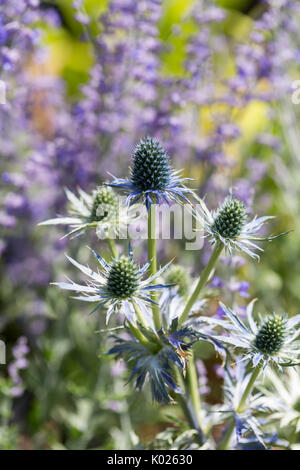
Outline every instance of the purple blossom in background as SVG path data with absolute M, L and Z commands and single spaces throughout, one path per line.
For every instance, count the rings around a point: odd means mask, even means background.
M 249 298 L 249 293 L 247 292 L 250 286 L 249 282 L 243 281 L 239 282 L 230 282 L 228 285 L 229 290 L 232 292 L 238 292 L 241 297 Z
M 213 280 L 211 282 L 210 286 L 213 288 L 222 288 L 225 284 L 223 280 L 217 276 L 214 276 Z
M 125 372 L 126 368 L 126 366 L 124 362 L 122 361 L 117 361 L 113 363 L 111 367 L 111 375 L 114 377 L 118 377 Z
M 110 400 L 107 405 L 108 409 L 116 413 L 120 413 L 123 409 L 123 404 L 120 402 L 116 400 Z
M 237 255 L 235 255 L 231 257 L 223 257 L 221 258 L 221 262 L 227 266 L 231 266 L 235 269 L 237 269 L 245 265 L 246 263 L 245 258 L 242 258 L 244 257 Z
M 223 319 L 225 316 L 226 315 L 224 311 L 220 305 L 217 308 L 217 310 L 215 316 L 215 317 L 219 319 Z
M 199 378 L 199 391 L 200 395 L 206 395 L 211 392 L 210 391 L 210 387 L 208 385 L 208 383 L 207 370 L 203 361 L 201 360 L 197 360 L 196 363 L 195 363 Z
M 224 379 L 225 373 L 224 367 L 220 366 L 222 365 L 217 364 L 213 366 L 213 369 L 217 377 L 221 379 Z
M 29 348 L 27 342 L 27 337 L 20 337 L 17 342 L 12 351 L 13 360 L 8 366 L 8 373 L 13 383 L 13 387 L 11 389 L 11 395 L 14 397 L 18 397 L 22 395 L 24 391 L 23 384 L 20 372 L 28 367 L 29 363 L 26 357 L 29 352 Z

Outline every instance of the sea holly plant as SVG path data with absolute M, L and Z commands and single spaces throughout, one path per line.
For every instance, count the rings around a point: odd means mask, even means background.
M 203 317 L 199 320 L 229 332 L 229 335 L 214 335 L 214 339 L 226 344 L 241 356 L 237 362 L 245 362 L 249 369 L 249 373 L 245 373 L 243 379 L 238 381 L 236 387 L 240 390 L 239 398 L 235 401 L 232 411 L 233 417 L 222 440 L 218 445 L 218 449 L 227 449 L 230 445 L 234 428 L 237 427 L 237 435 L 239 435 L 242 422 L 252 429 L 259 441 L 262 441 L 261 431 L 255 418 L 254 414 L 250 413 L 251 409 L 250 402 L 255 400 L 252 392 L 258 379 L 265 373 L 267 367 L 276 366 L 282 373 L 284 368 L 300 364 L 300 342 L 296 340 L 300 335 L 300 314 L 289 319 L 282 315 L 272 314 L 256 323 L 253 318 L 252 313 L 254 302 L 252 301 L 247 308 L 247 324 L 240 319 L 234 312 L 223 304 L 220 305 L 228 318 L 224 320 Z M 257 403 L 253 410 L 258 411 Z
M 255 217 L 250 220 L 244 203 L 235 197 L 231 191 L 217 211 L 212 212 L 188 185 L 188 179 L 180 177 L 180 172 L 173 169 L 169 157 L 160 142 L 149 136 L 140 141 L 134 149 L 128 178 L 115 178 L 89 194 L 80 189 L 77 196 L 67 189 L 66 194 L 70 204 L 70 216 L 45 221 L 42 225 L 69 225 L 72 229 L 69 234 L 87 234 L 86 229 L 109 223 L 115 239 L 107 239 L 111 252 L 110 257 L 105 257 L 100 248 L 90 250 L 94 256 L 93 266 L 87 266 L 68 256 L 70 263 L 79 270 L 84 280 L 76 282 L 72 280 L 56 281 L 54 285 L 75 294 L 75 299 L 93 304 L 92 314 L 105 315 L 108 333 L 115 332 L 109 339 L 113 343 L 106 354 L 127 363 L 130 379 L 139 393 L 149 383 L 153 400 L 162 405 L 179 404 L 185 417 L 179 427 L 182 431 L 166 433 L 165 448 L 175 448 L 182 445 L 186 448 L 209 449 L 239 448 L 246 442 L 269 446 L 276 445 L 269 435 L 264 435 L 264 420 L 271 419 L 275 422 L 279 419 L 278 399 L 272 397 L 271 387 L 262 387 L 268 370 L 274 368 L 281 374 L 286 367 L 293 367 L 300 362 L 298 337 L 300 333 L 300 314 L 293 317 L 277 313 L 257 319 L 253 317 L 254 300 L 246 308 L 246 320 L 224 304 L 220 306 L 222 314 L 208 315 L 210 300 L 204 295 L 222 252 L 230 256 L 239 250 L 256 261 L 262 248 L 256 242 L 271 241 L 281 236 L 260 236 L 260 230 L 271 217 Z M 156 206 L 173 202 L 187 205 L 196 222 L 200 222 L 204 235 L 211 241 L 212 253 L 199 277 L 193 278 L 184 267 L 171 261 L 159 269 L 157 259 Z M 224 404 L 209 406 L 203 398 L 199 384 L 199 370 L 195 346 L 199 342 L 210 342 L 223 360 L 224 392 Z M 138 203 L 144 204 L 148 227 L 147 262 L 141 267 L 133 255 L 130 239 L 128 253 L 117 243 L 120 227 L 131 220 L 131 209 Z M 118 192 L 126 194 L 126 203 L 120 211 Z M 290 418 L 298 431 L 298 420 Z M 165 437 L 163 432 L 159 437 L 160 445 Z M 217 425 L 219 432 L 214 433 Z

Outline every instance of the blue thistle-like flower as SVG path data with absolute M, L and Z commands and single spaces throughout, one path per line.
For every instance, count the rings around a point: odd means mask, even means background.
M 299 341 L 295 341 L 300 335 L 300 314 L 291 318 L 275 315 L 269 316 L 257 326 L 253 318 L 252 313 L 254 302 L 253 300 L 247 307 L 247 314 L 248 324 L 244 323 L 234 312 L 223 304 L 220 304 L 228 320 L 222 320 L 212 317 L 203 317 L 199 318 L 199 323 L 203 322 L 213 326 L 219 326 L 230 333 L 228 336 L 223 336 L 213 335 L 214 339 L 231 347 L 239 349 L 244 355 L 244 360 L 252 362 L 253 368 L 262 365 L 264 369 L 269 364 L 273 364 L 281 368 L 299 364 L 300 354 L 300 348 Z
M 99 222 L 103 221 L 116 220 L 118 215 L 119 205 L 119 201 L 117 195 L 109 187 L 101 186 L 98 190 L 94 192 L 92 205 L 91 210 L 89 217 L 91 222 Z
M 127 199 L 128 205 L 133 204 L 142 200 L 146 205 L 148 210 L 153 203 L 157 203 L 173 201 L 180 202 L 184 201 L 189 202 L 185 194 L 194 192 L 183 184 L 190 178 L 181 178 L 180 171 L 176 171 L 171 168 L 169 158 L 166 152 L 159 142 L 159 141 L 150 137 L 146 137 L 140 141 L 134 150 L 130 175 L 128 179 L 115 178 L 109 185 L 115 187 L 123 189 L 128 193 Z
M 254 217 L 251 221 L 247 222 L 247 214 L 243 202 L 233 197 L 231 192 L 217 211 L 211 212 L 207 207 L 205 203 L 202 199 L 198 198 L 198 203 L 193 212 L 195 218 L 201 225 L 205 233 L 204 237 L 209 237 L 212 244 L 221 243 L 230 254 L 235 250 L 244 252 L 253 258 L 260 259 L 255 250 L 264 251 L 254 242 L 261 241 L 271 241 L 289 232 L 285 232 L 274 236 L 264 237 L 259 237 L 255 234 L 261 229 L 265 222 L 273 218 L 272 216 Z
M 141 142 L 135 147 L 133 158 L 133 164 L 131 170 L 131 180 L 133 184 L 138 190 L 143 191 L 160 190 L 164 191 L 167 187 L 170 181 L 171 171 L 169 160 L 165 150 L 157 140 L 148 137 L 140 141 Z
M 284 343 L 286 335 L 286 329 L 287 319 L 283 317 L 274 315 L 274 316 L 268 318 L 260 328 L 255 338 L 254 344 L 257 349 L 263 353 L 270 354 L 278 353 L 281 349 Z
M 98 234 L 103 233 L 109 233 L 109 238 L 117 235 L 127 228 L 128 224 L 137 220 L 136 214 L 124 202 L 120 201 L 117 195 L 112 188 L 103 185 L 100 186 L 90 194 L 87 193 L 80 188 L 78 190 L 78 197 L 67 188 L 65 192 L 69 203 L 69 215 L 65 217 L 59 217 L 41 222 L 39 226 L 60 225 L 66 225 L 73 228 L 66 236 L 70 236 L 82 233 L 85 229 L 96 228 Z
M 212 225 L 212 230 L 217 233 L 219 233 L 222 238 L 227 239 L 233 239 L 237 237 L 241 232 L 246 222 L 246 212 L 245 207 L 243 202 L 231 197 L 230 197 L 225 200 L 225 202 L 218 211 L 215 217 L 214 221 Z
M 185 372 L 186 365 L 186 357 L 188 351 L 197 339 L 197 335 L 193 331 L 188 328 L 184 328 L 177 330 L 177 322 L 174 322 L 169 331 L 160 330 L 156 332 L 146 329 L 139 325 L 144 336 L 150 341 L 153 346 L 153 350 L 151 350 L 134 339 L 128 341 L 118 337 L 113 336 L 116 343 L 114 347 L 109 350 L 107 354 L 115 354 L 117 358 L 121 358 L 125 360 L 131 370 L 129 381 L 135 379 L 135 386 L 138 391 L 142 389 L 146 379 L 148 377 L 150 384 L 153 399 L 162 404 L 170 403 L 171 399 L 169 395 L 169 389 L 176 393 L 182 393 L 181 389 L 177 386 L 174 371 L 174 367 L 178 367 Z
M 151 298 L 151 292 L 170 287 L 169 285 L 159 284 L 153 282 L 169 267 L 170 263 L 161 268 L 157 273 L 146 279 L 143 278 L 150 265 L 150 261 L 141 268 L 139 268 L 133 259 L 132 253 L 130 248 L 128 257 L 123 255 L 114 259 L 109 264 L 97 253 L 93 250 L 91 250 L 101 267 L 101 271 L 95 271 L 79 263 L 68 256 L 66 256 L 70 262 L 89 278 L 87 285 L 82 285 L 72 282 L 74 281 L 53 283 L 62 289 L 78 292 L 84 294 L 75 298 L 79 300 L 98 303 L 93 312 L 102 306 L 108 307 L 106 317 L 106 322 L 108 322 L 110 317 L 113 312 L 122 312 L 130 322 L 135 321 L 135 303 L 141 308 L 148 321 L 149 325 L 151 325 L 148 309 L 144 306 L 155 302 Z

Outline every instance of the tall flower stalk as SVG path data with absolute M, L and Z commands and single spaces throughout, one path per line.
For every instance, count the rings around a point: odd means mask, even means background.
M 184 323 L 186 321 L 193 306 L 198 299 L 200 294 L 202 290 L 205 286 L 223 250 L 223 246 L 221 243 L 217 243 L 214 248 L 210 258 L 199 279 L 194 291 L 190 297 L 179 319 L 180 323 Z
M 156 206 L 152 204 L 148 212 L 148 259 L 150 263 L 150 271 L 152 275 L 155 275 L 157 271 L 157 245 L 156 222 Z M 159 308 L 158 303 L 158 297 L 156 293 L 152 293 L 152 299 L 155 303 L 152 306 L 154 327 L 158 330 L 161 328 L 161 321 Z

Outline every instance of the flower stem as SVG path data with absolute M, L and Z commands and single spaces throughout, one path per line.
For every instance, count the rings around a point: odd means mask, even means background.
M 157 271 L 157 255 L 156 250 L 157 252 L 156 241 L 156 208 L 155 204 L 152 204 L 148 212 L 148 261 L 152 261 L 151 262 L 149 269 L 152 277 Z M 158 331 L 161 327 L 161 321 L 159 307 L 157 304 L 153 304 L 152 306 L 154 326 Z M 158 303 L 158 297 L 157 293 L 153 292 L 151 296 L 154 302 Z M 155 284 L 155 281 L 152 283 Z
M 203 433 L 199 425 L 199 424 L 195 418 L 194 410 L 189 402 L 185 400 L 185 399 L 182 395 L 178 394 L 177 394 L 176 398 L 178 403 L 180 406 L 186 418 L 191 429 L 195 429 L 197 431 L 197 435 L 196 438 L 200 446 L 201 444 L 202 446 L 204 439 Z
M 252 374 L 249 379 L 248 383 L 245 389 L 238 405 L 235 412 L 239 414 L 244 412 L 246 403 L 248 397 L 251 393 L 262 368 L 262 365 L 258 365 L 254 370 Z M 235 427 L 235 421 L 236 420 L 232 419 L 224 435 L 218 445 L 216 450 L 227 450 L 230 446 L 232 437 Z
M 228 450 L 228 449 L 230 446 L 232 435 L 234 431 L 235 427 L 235 422 L 234 418 L 232 418 L 221 440 L 217 446 L 216 449 L 219 450 Z
M 192 354 L 188 361 L 187 368 L 187 375 L 186 379 L 187 383 L 187 387 L 189 392 L 195 413 L 200 427 L 203 428 L 202 418 L 201 411 L 201 396 L 200 398 L 198 379 L 194 358 L 194 355 Z
M 239 404 L 236 411 L 239 413 L 241 413 L 245 411 L 245 407 L 246 401 L 253 388 L 262 368 L 262 364 L 259 364 L 254 370 L 250 378 L 246 388 L 242 396 Z
M 140 307 L 137 303 L 138 302 L 133 301 L 132 303 L 136 314 L 137 319 L 140 324 L 146 328 L 149 328 L 149 326 L 146 321 L 142 311 Z
M 118 253 L 116 245 L 115 240 L 111 239 L 112 238 L 107 238 L 106 240 L 109 246 L 111 252 L 111 256 L 112 254 L 113 258 L 117 258 L 118 254 Z
M 201 291 L 205 285 L 223 249 L 223 245 L 220 243 L 216 243 L 215 247 L 208 262 L 201 275 L 197 285 L 194 291 L 191 295 L 183 311 L 179 320 L 180 324 L 184 323 L 187 319 L 190 311 L 194 304 L 197 300 Z
M 177 381 L 181 388 L 185 390 L 185 396 L 181 394 L 176 394 L 176 400 L 180 406 L 184 414 L 191 429 L 195 429 L 198 433 L 197 438 L 198 443 L 202 445 L 203 443 L 203 432 L 198 418 L 198 414 L 195 409 L 194 405 L 190 396 L 187 389 L 186 385 L 183 380 L 182 374 L 177 370 L 176 371 Z
M 129 322 L 128 322 L 130 329 L 132 333 L 136 338 L 142 344 L 146 347 L 153 352 L 157 352 L 157 347 L 148 340 L 142 333 L 133 323 Z

